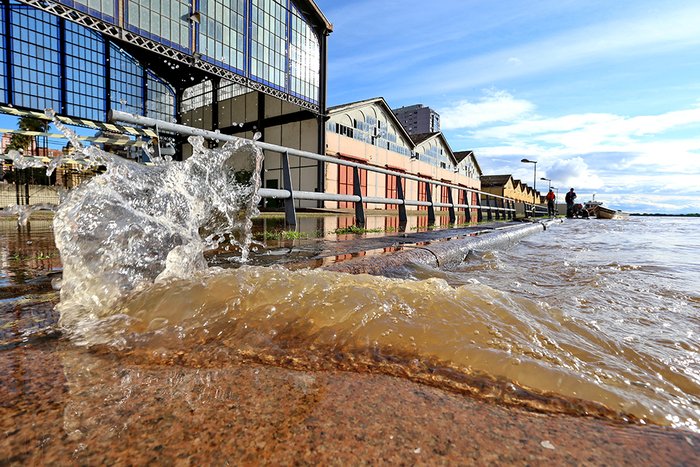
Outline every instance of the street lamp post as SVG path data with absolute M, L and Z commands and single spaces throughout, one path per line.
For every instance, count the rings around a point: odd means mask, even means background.
M 548 183 L 549 187 L 548 185 L 548 190 L 550 190 L 552 189 L 551 182 L 553 180 L 543 177 L 541 177 L 540 180 L 546 181 L 550 182 Z
M 532 163 L 534 168 L 533 185 L 533 217 L 534 215 L 534 211 L 536 203 L 537 205 L 536 198 L 537 194 L 536 187 L 536 169 L 537 161 L 535 161 L 527 159 L 522 159 L 521 162 L 524 163 Z

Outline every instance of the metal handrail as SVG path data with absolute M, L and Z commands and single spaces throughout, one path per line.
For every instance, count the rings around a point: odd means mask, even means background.
M 428 206 L 429 222 L 434 222 L 434 207 L 448 207 L 451 223 L 455 218 L 454 208 L 465 209 L 468 217 L 470 210 L 477 210 L 478 221 L 482 221 L 482 213 L 486 212 L 489 221 L 496 213 L 496 220 L 501 217 L 513 219 L 516 213 L 515 204 L 523 202 L 514 199 L 466 187 L 424 178 L 417 176 L 364 164 L 264 142 L 251 140 L 208 130 L 200 129 L 111 109 L 109 113 L 109 120 L 113 122 L 121 122 L 155 128 L 157 133 L 161 131 L 188 136 L 200 136 L 210 139 L 231 142 L 246 140 L 262 149 L 282 154 L 287 177 L 289 175 L 288 156 L 292 155 L 317 161 L 352 167 L 355 173 L 355 194 L 339 194 L 320 192 L 299 191 L 291 189 L 278 189 L 260 188 L 258 194 L 264 198 L 280 199 L 285 201 L 286 220 L 288 224 L 296 225 L 296 213 L 293 200 L 331 201 L 350 202 L 355 203 L 355 210 L 358 224 L 364 225 L 364 214 L 363 203 L 398 205 L 401 220 L 405 220 L 405 206 Z M 401 180 L 409 180 L 425 183 L 427 187 L 440 186 L 468 193 L 478 194 L 476 205 L 470 204 L 468 195 L 466 204 L 451 202 L 447 203 L 432 201 L 432 196 L 428 196 L 428 201 L 410 200 L 403 198 L 389 198 L 365 196 L 360 195 L 358 169 L 397 177 Z M 483 197 L 489 202 L 485 205 L 480 204 Z M 492 205 L 489 200 L 493 200 L 496 205 Z

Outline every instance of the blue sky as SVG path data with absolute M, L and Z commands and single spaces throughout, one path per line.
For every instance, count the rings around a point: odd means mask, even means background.
M 696 0 L 537 0 L 438 0 L 431 2 L 415 0 L 355 1 L 319 0 L 315 1 L 335 27 L 329 39 L 329 106 L 381 96 L 393 107 L 421 103 L 437 110 L 442 115 L 442 128 L 453 150 L 473 149 L 485 174 L 511 173 L 531 185 L 533 181 L 533 165 L 519 162 L 523 158 L 537 160 L 537 188 L 548 186 L 540 177 L 549 177 L 561 193 L 573 186 L 584 201 L 594 194 L 611 207 L 638 212 L 688 213 L 700 211 L 700 3 Z

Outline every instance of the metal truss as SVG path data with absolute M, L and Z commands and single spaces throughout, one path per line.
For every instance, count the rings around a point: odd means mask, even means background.
M 199 69 L 209 74 L 214 75 L 288 102 L 309 110 L 317 114 L 321 112 L 320 106 L 306 101 L 290 94 L 267 86 L 240 75 L 211 64 L 196 57 L 176 50 L 153 40 L 145 38 L 120 27 L 106 23 L 87 14 L 53 1 L 41 0 L 19 0 L 20 2 L 59 17 L 84 26 L 88 28 L 179 62 L 191 67 Z

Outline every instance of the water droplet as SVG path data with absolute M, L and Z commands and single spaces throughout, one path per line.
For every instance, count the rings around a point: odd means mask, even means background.
M 262 137 L 262 136 L 261 132 L 256 132 L 253 137 L 253 140 L 256 141 L 260 140 Z

